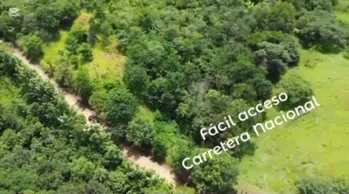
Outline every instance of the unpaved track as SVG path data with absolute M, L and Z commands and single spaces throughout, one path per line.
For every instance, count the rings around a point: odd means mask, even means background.
M 96 113 L 92 110 L 87 108 L 83 108 L 79 107 L 79 97 L 75 95 L 70 94 L 63 91 L 56 82 L 47 75 L 43 69 L 39 65 L 31 64 L 29 60 L 25 57 L 21 51 L 15 48 L 13 54 L 18 58 L 28 67 L 33 70 L 37 72 L 37 73 L 42 79 L 50 82 L 58 93 L 62 94 L 66 102 L 74 109 L 79 113 L 84 115 L 88 123 L 88 117 Z M 132 152 L 129 147 L 124 147 L 122 152 L 125 157 L 139 166 L 149 170 L 153 170 L 162 178 L 175 185 L 176 181 L 175 175 L 172 172 L 172 168 L 165 164 L 160 164 L 153 161 L 150 157 L 137 153 Z

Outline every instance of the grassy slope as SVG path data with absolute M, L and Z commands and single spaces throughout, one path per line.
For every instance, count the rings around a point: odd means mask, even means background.
M 251 185 L 255 185 L 270 192 L 289 194 L 295 192 L 293 184 L 297 177 L 305 174 L 310 175 L 314 175 L 319 174 L 334 177 L 343 177 L 349 180 L 349 146 L 348 142 L 349 136 L 349 84 L 349 60 L 344 59 L 343 54 L 329 54 L 325 55 L 311 50 L 308 51 L 302 50 L 300 66 L 290 70 L 286 76 L 299 75 L 312 84 L 316 97 L 320 103 L 321 107 L 295 121 L 276 128 L 260 137 L 256 141 L 258 148 L 254 156 L 245 157 L 240 165 L 241 173 L 239 180 L 240 186 L 247 187 Z M 349 21 L 348 13 L 338 12 L 342 20 Z M 270 119 L 274 117 L 277 112 L 274 111 L 269 114 Z M 304 66 L 308 60 L 311 67 Z

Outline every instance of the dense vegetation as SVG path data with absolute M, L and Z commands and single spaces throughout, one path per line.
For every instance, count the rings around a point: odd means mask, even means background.
M 349 184 L 342 180 L 338 179 L 334 179 L 334 180 L 321 177 L 320 178 L 306 177 L 307 178 L 303 178 L 297 182 L 298 190 L 300 194 L 314 194 L 318 193 L 335 194 L 348 194 L 349 192 Z
M 26 69 L 13 57 L 1 50 L 0 55 L 0 71 L 1 93 L 2 98 L 12 98 L 9 103 L 0 102 L 0 154 L 1 158 L 0 193 L 23 193 L 27 194 L 36 193 L 48 194 L 59 193 L 145 193 L 150 193 L 155 191 L 163 193 L 173 193 L 171 187 L 149 172 L 136 168 L 122 157 L 119 148 L 114 145 L 107 133 L 103 132 L 96 126 L 85 126 L 85 120 L 69 109 L 65 103 L 48 83 L 42 81 L 32 72 Z
M 20 46 L 33 61 L 39 61 L 43 54 L 43 43 L 53 41 L 59 38 L 58 29 L 70 29 L 64 44 L 64 48 L 57 53 L 58 59 L 49 63 L 49 73 L 57 80 L 60 85 L 80 95 L 84 103 L 92 106 L 111 129 L 112 139 L 125 139 L 134 147 L 140 149 L 153 155 L 156 160 L 169 162 L 179 174 L 190 173 L 189 184 L 195 187 L 199 193 L 226 193 L 235 182 L 238 174 L 236 164 L 241 157 L 252 152 L 255 146 L 250 144 L 187 172 L 181 166 L 182 159 L 228 138 L 250 129 L 251 124 L 262 121 L 265 115 L 252 119 L 219 136 L 212 137 L 203 143 L 198 132 L 203 126 L 207 126 L 220 120 L 227 114 L 233 115 L 271 97 L 273 85 L 278 82 L 288 69 L 298 65 L 300 60 L 299 47 L 308 48 L 313 47 L 322 52 L 336 52 L 346 49 L 349 39 L 348 26 L 337 20 L 333 14 L 333 8 L 337 4 L 337 0 L 285 0 L 281 1 L 263 0 L 245 1 L 241 0 L 223 1 L 179 1 L 165 0 L 145 1 L 139 0 L 129 1 L 97 0 L 75 2 L 64 0 L 56 0 L 44 1 L 36 0 L 24 3 L 14 15 L 9 14 L 9 9 L 17 6 L 14 2 L 5 1 L 0 4 L 0 36 L 7 41 L 11 41 Z M 120 43 L 114 46 L 128 57 L 123 79 L 119 81 L 101 78 L 93 80 L 84 65 L 93 60 L 92 48 L 99 42 L 110 46 L 109 37 L 116 36 Z M 280 81 L 281 85 L 291 98 L 286 108 L 296 106 L 307 100 L 313 93 L 309 85 L 300 77 Z M 76 26 L 69 28 L 82 9 L 92 14 L 87 26 Z M 156 112 L 153 119 L 148 119 L 139 114 L 138 107 L 144 104 Z M 37 113 L 38 118 L 46 114 Z M 51 123 L 58 122 L 49 117 Z

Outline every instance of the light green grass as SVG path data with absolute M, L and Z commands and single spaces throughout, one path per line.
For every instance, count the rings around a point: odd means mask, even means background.
M 49 64 L 55 65 L 54 63 L 58 58 L 59 57 L 58 53 L 60 50 L 63 51 L 65 50 L 65 42 L 68 36 L 69 32 L 69 30 L 65 31 L 66 30 L 60 30 L 59 35 L 60 33 L 59 39 L 56 41 L 51 42 L 47 43 L 43 46 L 43 50 L 44 56 L 40 62 L 40 63 L 45 69 L 49 68 Z M 83 10 L 83 11 L 80 12 L 80 14 L 75 20 L 71 28 L 73 29 L 76 28 L 80 27 L 84 27 L 88 28 L 88 23 L 92 15 Z
M 155 117 L 154 112 L 152 112 L 149 108 L 144 105 L 140 105 L 142 106 L 139 106 L 139 111 L 138 115 L 139 113 L 143 119 L 144 118 L 150 121 L 154 121 Z
M 301 65 L 288 71 L 287 76 L 291 76 L 298 75 L 302 77 L 312 85 L 315 95 L 321 106 L 312 112 L 303 116 L 295 121 L 288 123 L 276 128 L 260 137 L 255 141 L 258 147 L 254 156 L 248 156 L 243 159 L 240 165 L 241 175 L 239 178 L 239 187 L 249 187 L 252 185 L 258 186 L 269 193 L 283 193 L 288 194 L 295 193 L 294 181 L 300 176 L 305 175 L 322 175 L 332 177 L 341 177 L 349 180 L 349 118 L 349 61 L 344 58 L 342 53 L 338 54 L 322 54 L 316 51 L 310 50 L 301 50 Z M 339 19 L 349 23 L 349 15 L 346 9 L 349 5 L 346 0 L 341 0 L 336 12 Z M 274 109 L 268 112 L 269 120 L 278 114 Z
M 4 106 L 9 106 L 11 103 L 15 98 L 18 94 L 19 91 L 18 90 L 13 84 L 10 79 L 2 76 L 0 76 L 0 104 Z
M 126 59 L 126 57 L 122 55 L 116 50 L 117 44 L 117 39 L 112 37 L 106 38 L 100 35 L 97 37 L 97 41 L 95 45 L 92 49 L 93 61 L 82 65 L 89 71 L 90 76 L 94 79 L 116 79 L 121 81 L 123 77 L 124 71 L 124 66 Z M 58 52 L 65 49 L 65 42 L 68 36 L 69 31 L 65 31 L 61 30 L 59 40 L 45 44 L 43 47 L 44 56 L 40 63 L 45 69 L 49 69 L 49 64 L 54 66 L 57 64 L 53 63 L 59 58 Z M 71 29 L 73 29 L 81 27 L 85 28 L 89 28 L 89 21 L 93 15 L 83 10 L 73 23 Z M 101 44 L 105 40 L 107 44 Z
M 68 31 L 65 31 L 61 30 L 60 32 L 60 36 L 59 40 L 45 44 L 43 47 L 44 56 L 42 60 L 40 61 L 41 65 L 45 68 L 49 68 L 49 65 L 47 64 L 54 64 L 53 62 L 59 57 L 58 53 L 61 49 L 63 51 L 65 47 L 65 42 L 68 36 Z
M 93 61 L 85 65 L 87 68 L 92 78 L 116 79 L 121 80 L 122 80 L 123 75 L 124 71 L 124 65 L 126 58 L 125 56 L 118 54 L 113 52 L 109 53 L 97 47 L 96 47 L 92 49 L 93 57 Z
M 300 66 L 290 70 L 286 76 L 300 75 L 312 85 L 315 95 L 321 106 L 312 112 L 303 116 L 295 121 L 288 123 L 276 128 L 260 137 L 255 141 L 258 147 L 254 156 L 248 156 L 243 159 L 240 166 L 241 174 L 238 181 L 242 185 L 255 185 L 270 192 L 290 194 L 294 192 L 294 180 L 299 176 L 317 174 L 333 177 L 346 177 L 349 181 L 349 118 L 349 60 L 344 59 L 342 54 L 329 54 L 325 55 L 314 51 L 308 51 L 302 50 L 301 53 L 302 60 Z M 310 60 L 311 67 L 307 67 L 303 64 Z M 269 115 L 270 120 L 276 114 L 274 112 Z
M 339 3 L 339 4 L 336 9 L 336 14 L 338 18 L 339 19 L 344 22 L 349 23 L 349 1 L 345 0 L 340 0 Z

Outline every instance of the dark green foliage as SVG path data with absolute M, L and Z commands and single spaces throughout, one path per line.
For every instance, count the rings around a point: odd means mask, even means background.
M 16 37 L 16 33 L 20 31 L 21 27 L 21 17 L 11 17 L 8 12 L 9 7 L 5 7 L 8 9 L 6 10 L 1 10 L 0 13 L 0 37 L 3 38 L 8 41 L 15 41 Z M 1 2 L 0 5 L 1 7 Z
M 15 72 L 16 64 L 19 62 L 13 57 L 4 52 L 0 52 L 0 75 L 4 75 L 8 74 L 9 75 L 13 75 Z
M 325 52 L 335 52 L 343 50 L 345 47 L 349 38 L 347 33 L 349 28 L 345 25 L 336 20 L 333 14 L 325 11 L 320 11 L 316 10 L 318 11 L 307 12 L 298 19 L 297 24 L 298 31 L 297 33 L 302 42 L 303 46 L 307 48 L 314 46 L 319 50 Z
M 113 143 L 108 134 L 93 126 L 85 126 L 85 120 L 74 112 L 68 109 L 67 105 L 59 98 L 52 87 L 45 82 L 39 80 L 34 73 L 26 69 L 15 60 L 14 67 L 15 74 L 4 73 L 10 82 L 6 83 L 19 89 L 21 93 L 15 96 L 11 96 L 15 101 L 5 106 L 0 105 L 0 193 L 101 193 L 105 194 L 124 193 L 147 194 L 149 190 L 167 194 L 173 193 L 173 189 L 151 173 L 136 168 L 123 159 L 121 152 Z M 0 61 L 12 61 L 10 55 L 0 52 Z M 2 73 L 1 79 L 5 78 Z
M 72 1 L 66 0 L 60 0 L 56 2 L 52 6 L 59 10 L 60 26 L 64 27 L 69 26 L 78 15 L 78 9 L 76 5 Z
M 57 80 L 57 82 L 61 87 L 65 88 L 70 87 L 72 86 L 74 82 L 73 77 L 73 73 L 72 69 L 69 64 L 68 59 L 66 60 L 60 60 L 56 62 L 59 64 L 58 67 L 55 72 L 54 75 L 55 80 Z
M 293 5 L 287 2 L 278 1 L 275 3 L 262 3 L 257 5 L 253 13 L 255 18 L 257 22 L 258 28 L 264 30 L 272 30 L 286 32 L 292 32 L 296 22 L 296 10 Z
M 37 27 L 40 29 L 44 29 L 46 31 L 52 32 L 56 30 L 58 27 L 60 22 L 59 19 L 59 13 L 57 9 L 55 7 L 51 6 L 39 6 L 35 11 L 35 19 L 37 23 Z
M 280 79 L 280 76 L 286 72 L 288 68 L 293 66 L 298 65 L 300 57 L 298 52 L 294 41 L 291 37 L 286 35 L 279 32 L 271 31 L 265 31 L 252 34 L 250 40 L 247 42 L 254 51 L 255 63 L 258 65 L 268 73 L 268 77 L 273 81 L 276 81 Z
M 138 103 L 137 102 L 136 98 L 126 89 L 121 86 L 118 86 L 118 87 L 114 89 L 109 92 L 105 107 L 109 107 L 108 108 L 106 112 L 106 120 L 113 126 L 117 126 L 121 124 L 126 124 L 130 121 L 131 121 L 136 112 Z
M 219 193 L 223 194 L 228 193 L 232 190 L 232 185 L 235 181 L 239 173 L 237 165 L 238 165 L 238 161 L 232 158 L 229 154 L 224 153 L 205 162 L 199 166 L 193 168 L 191 175 L 191 180 L 196 186 L 198 193 Z
M 98 90 L 94 91 L 92 95 L 90 96 L 89 103 L 97 112 L 101 113 L 106 112 L 106 106 L 105 108 L 106 103 L 105 103 L 108 98 L 108 95 L 106 91 L 104 90 L 100 90 L 96 89 Z
M 281 45 L 266 42 L 262 42 L 257 44 L 257 50 L 255 53 L 255 62 L 260 66 L 267 72 L 268 72 L 269 77 L 273 80 L 277 80 L 281 78 L 279 77 L 286 72 L 288 67 L 287 64 L 291 61 L 291 57 L 286 53 L 284 51 L 285 48 Z
M 315 10 L 315 9 L 320 10 L 328 10 L 328 11 L 332 10 L 334 6 L 338 4 L 338 0 L 311 0 L 313 1 L 305 0 L 283 0 L 286 1 L 290 2 L 298 9 Z
M 43 53 L 42 50 L 42 45 L 43 43 L 41 38 L 36 35 L 32 34 L 31 34 L 21 38 L 20 43 L 20 44 L 24 51 L 28 54 L 30 58 L 36 61 L 39 60 Z
M 62 27 L 68 27 L 76 17 L 78 14 L 78 8 L 74 2 L 68 0 L 38 1 L 30 1 L 24 3 L 20 3 L 19 11 L 14 15 L 9 13 L 9 8 L 17 8 L 18 4 L 10 2 L 6 0 L 0 3 L 0 37 L 4 37 L 6 40 L 14 41 L 21 35 L 36 34 L 45 41 L 54 39 L 58 37 L 58 29 Z
M 180 104 L 177 110 L 177 113 L 184 122 L 184 123 L 189 121 L 190 125 L 191 124 L 185 132 L 194 137 L 194 139 L 199 140 L 201 139 L 200 132 L 201 127 L 209 126 L 211 122 L 213 124 L 220 120 L 225 116 L 227 112 L 225 112 L 230 103 L 231 98 L 230 97 L 219 92 L 215 90 L 210 90 L 206 93 L 201 95 L 196 98 L 191 97 L 189 94 L 186 96 L 184 102 Z M 219 136 L 215 136 L 213 141 L 217 143 L 223 138 Z
M 77 39 L 73 36 L 68 36 L 65 43 L 66 48 L 69 52 L 73 54 L 77 54 L 79 45 L 78 46 L 78 42 Z
M 280 82 L 281 87 L 282 87 L 284 92 L 286 92 L 288 96 L 287 102 L 282 105 L 286 107 L 284 108 L 293 108 L 299 105 L 301 105 L 310 100 L 313 93 L 311 87 L 308 82 L 304 81 L 301 77 L 296 76 L 292 76 L 292 77 L 285 79 Z
M 129 142 L 131 142 L 134 147 L 145 149 L 148 148 L 154 143 L 155 131 L 154 125 L 149 121 L 143 118 L 136 116 L 128 125 L 128 129 L 126 137 Z
M 8 17 L 9 5 L 0 2 L 0 36 L 6 40 L 17 41 L 32 59 L 40 59 L 42 43 L 58 37 L 59 28 L 68 28 L 82 7 L 93 15 L 88 26 L 70 30 L 61 59 L 53 62 L 59 67 L 54 75 L 61 86 L 70 87 L 98 112 L 98 116 L 108 124 L 114 136 L 125 139 L 135 147 L 149 151 L 157 161 L 170 160 L 177 174 L 190 173 L 192 177 L 191 184 L 201 193 L 227 193 L 237 178 L 236 161 L 224 154 L 224 161 L 218 158 L 190 172 L 183 170 L 181 161 L 194 152 L 197 146 L 211 146 L 247 130 L 256 122 L 262 122 L 264 114 L 239 124 L 233 129 L 202 141 L 198 130 L 218 122 L 226 115 L 235 115 L 272 96 L 272 83 L 278 82 L 286 70 L 299 64 L 298 41 L 293 35 L 294 31 L 305 48 L 314 46 L 322 51 L 339 51 L 345 48 L 348 39 L 347 28 L 332 17 L 331 13 L 338 0 L 290 0 L 284 1 L 254 0 L 255 6 L 243 0 L 222 1 L 206 0 L 202 1 L 174 0 L 134 1 L 85 0 L 77 2 L 66 0 L 32 0 L 23 4 L 19 17 Z M 28 83 L 21 86 L 24 100 L 29 106 L 17 103 L 21 117 L 34 117 L 35 123 L 41 123 L 43 127 L 31 127 L 23 131 L 23 125 L 33 125 L 21 122 L 10 110 L 1 111 L 0 126 L 7 139 L 0 144 L 19 152 L 25 152 L 15 147 L 19 144 L 32 148 L 40 159 L 49 162 L 41 165 L 40 174 L 36 177 L 39 187 L 63 193 L 147 193 L 155 191 L 166 193 L 170 189 L 156 179 L 148 181 L 149 175 L 135 171 L 123 162 L 118 149 L 105 143 L 110 138 L 93 130 L 87 135 L 79 131 L 64 103 L 54 95 L 54 91 L 35 79 L 29 79 L 33 74 L 21 72 L 15 80 L 20 83 Z M 91 80 L 87 71 L 82 69 L 82 65 L 93 60 L 92 49 L 93 43 L 111 36 L 118 36 L 118 49 L 128 57 L 123 79 L 125 85 L 103 79 Z M 285 80 L 280 84 L 289 95 L 290 108 L 309 99 L 312 94 L 310 87 L 298 77 L 294 80 Z M 151 109 L 160 111 L 153 122 L 136 116 L 139 100 Z M 0 55 L 0 75 L 11 75 L 16 73 L 12 65 L 17 62 Z M 238 147 L 230 156 L 240 157 L 254 149 L 254 144 Z M 58 164 L 52 164 L 49 156 L 60 158 L 70 156 L 69 161 Z M 28 155 L 18 160 L 19 166 L 29 160 Z M 36 186 L 27 187 L 28 192 L 38 192 Z M 58 150 L 58 154 L 54 156 L 48 154 L 48 150 Z M 72 69 L 79 69 L 73 76 Z M 8 156 L 9 161 L 17 161 Z M 63 165 L 70 168 L 62 169 Z
M 175 154 L 171 156 L 173 161 L 172 160 L 172 165 L 176 172 L 177 173 L 179 174 L 185 171 L 186 171 L 182 165 L 182 162 L 184 159 L 193 155 L 194 148 L 192 145 L 184 144 L 179 144 L 175 149 Z
M 35 2 L 31 2 L 32 7 L 28 4 L 28 9 L 32 14 L 25 15 L 23 19 L 23 26 L 22 31 L 25 33 L 36 31 L 40 34 L 40 37 L 44 40 L 51 40 L 57 37 L 58 33 L 57 28 L 65 26 L 72 22 L 72 21 L 77 15 L 78 11 L 76 7 L 71 1 L 61 0 L 59 1 L 54 1 L 47 4 L 40 2 L 41 3 Z
M 77 73 L 75 78 L 74 79 L 74 91 L 81 96 L 82 100 L 86 103 L 88 102 L 90 96 L 91 96 L 93 92 L 93 88 L 92 81 L 87 70 L 83 68 L 80 68 Z
M 153 158 L 157 161 L 160 161 L 161 162 L 165 160 L 167 154 L 167 150 L 165 144 L 161 141 L 155 138 L 153 141 L 152 146 L 152 150 L 151 150 Z
M 332 179 L 320 177 L 304 177 L 306 178 L 299 179 L 296 184 L 298 189 L 298 193 L 301 194 L 348 194 L 349 192 L 349 183 L 343 180 L 339 179 Z
M 81 53 L 82 59 L 82 63 L 87 62 L 91 62 L 93 59 L 92 50 L 90 45 L 86 43 L 84 43 L 80 45 L 78 51 L 80 55 Z
M 254 88 L 255 88 L 256 94 L 257 95 L 256 98 L 263 101 L 268 99 L 271 98 L 272 92 L 272 87 L 273 87 L 270 81 L 263 79 L 265 78 L 257 77 L 251 81 Z
M 92 59 L 92 55 L 90 45 L 84 43 L 88 42 L 87 41 L 87 30 L 82 28 L 78 28 L 76 29 L 72 29 L 69 33 L 65 43 L 66 48 L 71 54 L 75 55 L 79 53 L 79 52 L 84 56 L 84 60 L 85 59 L 88 61 Z
M 132 92 L 138 95 L 145 94 L 143 93 L 147 91 L 147 87 L 149 86 L 149 81 L 150 77 L 148 76 L 145 68 L 143 67 L 137 66 L 133 66 L 129 65 L 131 66 L 127 68 L 126 69 L 124 80 Z

